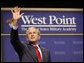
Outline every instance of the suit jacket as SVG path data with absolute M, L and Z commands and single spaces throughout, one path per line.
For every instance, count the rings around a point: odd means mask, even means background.
M 18 54 L 19 56 L 20 61 L 23 62 L 38 62 L 38 61 L 35 50 L 34 46 L 33 46 L 30 44 L 28 44 L 20 42 L 18 35 L 18 29 L 16 30 L 11 29 L 11 33 L 10 40 L 11 38 L 11 43 Z M 40 47 L 42 52 L 42 62 L 50 62 L 50 55 L 49 51 L 42 47 Z

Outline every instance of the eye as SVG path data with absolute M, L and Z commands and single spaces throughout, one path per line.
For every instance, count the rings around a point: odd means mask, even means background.
M 31 32 L 28 33 L 31 34 Z
M 36 34 L 36 32 L 32 32 L 35 34 Z

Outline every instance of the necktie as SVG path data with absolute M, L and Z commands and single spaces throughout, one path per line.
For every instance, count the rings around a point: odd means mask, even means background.
M 38 58 L 38 61 L 41 62 L 42 61 L 41 58 L 40 51 L 39 53 L 38 48 L 39 47 L 35 46 L 36 54 Z

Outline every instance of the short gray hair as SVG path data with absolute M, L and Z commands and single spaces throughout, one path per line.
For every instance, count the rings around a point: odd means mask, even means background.
M 26 32 L 26 36 L 28 36 L 28 33 L 29 29 L 33 28 L 37 30 L 38 31 L 38 35 L 40 35 L 40 33 L 39 29 L 38 29 L 35 27 L 29 27 Z

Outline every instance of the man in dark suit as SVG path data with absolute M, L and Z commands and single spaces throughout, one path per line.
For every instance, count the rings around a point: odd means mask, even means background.
M 19 56 L 20 61 L 23 62 L 50 62 L 50 55 L 49 51 L 44 48 L 40 46 L 39 47 L 38 41 L 40 38 L 40 34 L 39 30 L 33 27 L 29 28 L 26 33 L 27 37 L 27 39 L 29 42 L 29 44 L 24 43 L 20 42 L 18 35 L 18 24 L 19 20 L 23 15 L 25 13 L 20 14 L 20 8 L 16 7 L 15 6 L 14 10 L 11 10 L 11 11 L 13 15 L 13 21 L 14 21 L 11 31 L 11 43 L 18 54 Z

